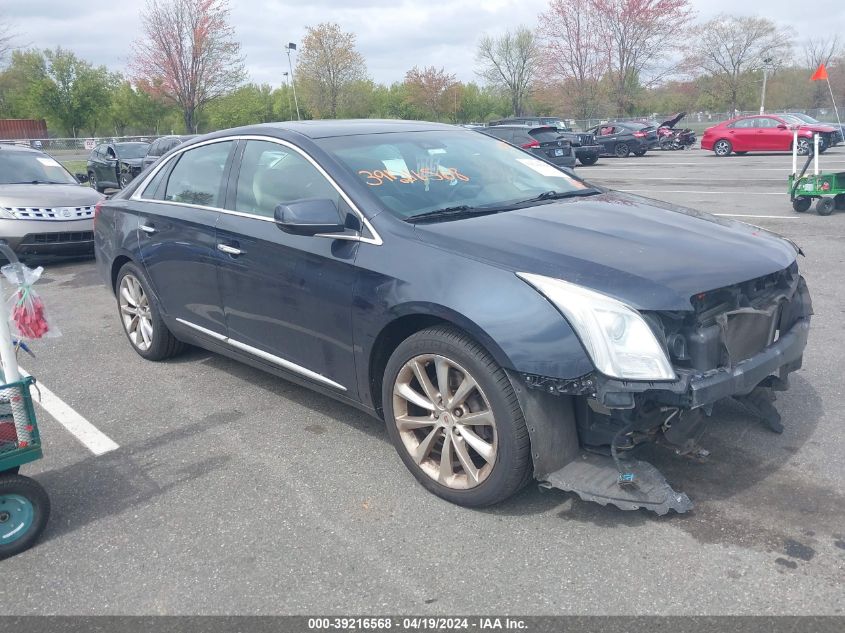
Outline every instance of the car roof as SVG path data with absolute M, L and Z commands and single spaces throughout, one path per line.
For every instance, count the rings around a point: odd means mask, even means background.
M 306 137 L 313 139 L 344 136 L 433 131 L 451 131 L 458 130 L 465 131 L 465 129 L 452 125 L 419 121 L 364 119 L 354 119 L 350 120 L 317 120 L 278 122 L 259 124 L 224 130 L 202 137 L 208 139 L 241 134 L 266 134 L 270 132 L 294 132 Z
M 45 152 L 33 148 L 28 146 L 19 145 L 12 143 L 0 143 L 0 151 L 6 152 L 11 151 L 27 153 L 32 153 L 42 155 L 46 155 Z

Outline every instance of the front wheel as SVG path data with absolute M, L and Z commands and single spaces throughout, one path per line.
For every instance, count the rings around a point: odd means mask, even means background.
M 804 196 L 800 196 L 802 197 L 797 197 L 793 200 L 792 204 L 794 212 L 803 213 L 808 211 L 812 203 L 812 198 Z
M 89 175 L 89 182 L 91 187 L 95 189 L 99 193 L 104 193 L 104 189 L 100 186 L 96 178 L 96 174 L 93 172 L 89 172 L 88 177 Z
M 50 505 L 49 498 L 41 485 L 33 479 L 15 474 L 0 477 L 0 560 L 13 556 L 31 547 L 45 528 L 50 514 Z
M 578 156 L 578 161 L 585 166 L 589 166 L 593 165 L 597 162 L 599 158 L 598 154 L 590 154 L 586 155 Z
M 816 211 L 818 215 L 823 216 L 828 216 L 832 213 L 835 208 L 835 201 L 833 197 L 822 197 L 817 200 L 816 205 Z
M 797 143 L 797 154 L 803 156 L 809 155 L 812 150 L 812 146 L 809 140 L 805 138 L 800 138 Z
M 165 360 L 179 354 L 184 348 L 184 344 L 175 338 L 163 321 L 160 307 L 143 274 L 135 264 L 130 262 L 125 264 L 118 273 L 116 291 L 119 315 L 126 335 L 135 351 L 145 359 L 153 361 Z
M 614 152 L 615 156 L 619 158 L 626 158 L 630 153 L 630 149 L 627 143 L 619 143 L 615 145 Z
M 834 196 L 835 209 L 839 210 L 845 210 L 845 194 L 838 194 Z
M 388 434 L 405 465 L 425 488 L 444 499 L 460 505 L 475 507 L 492 505 L 508 498 L 524 486 L 531 477 L 530 442 L 522 412 L 507 375 L 486 350 L 460 330 L 450 326 L 437 326 L 418 332 L 401 343 L 390 357 L 385 370 L 382 393 Z
M 713 150 L 716 156 L 721 157 L 725 157 L 730 155 L 733 151 L 732 144 L 728 141 L 723 139 L 716 142 L 713 147 Z

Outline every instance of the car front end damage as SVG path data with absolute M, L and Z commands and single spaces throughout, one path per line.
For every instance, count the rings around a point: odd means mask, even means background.
M 773 404 L 776 392 L 788 389 L 790 373 L 800 368 L 808 337 L 812 305 L 806 284 L 795 262 L 787 268 L 760 278 L 692 296 L 690 311 L 640 313 L 663 350 L 675 377 L 671 380 L 632 380 L 609 376 L 599 371 L 574 379 L 561 379 L 511 372 L 510 377 L 524 411 L 531 436 L 535 475 L 542 485 L 574 492 L 584 499 L 629 510 L 645 508 L 663 515 L 671 509 L 683 514 L 693 506 L 686 494 L 674 491 L 656 467 L 636 458 L 637 448 L 651 442 L 696 460 L 705 460 L 709 453 L 699 444 L 716 401 L 732 397 L 773 432 L 783 432 L 781 419 Z

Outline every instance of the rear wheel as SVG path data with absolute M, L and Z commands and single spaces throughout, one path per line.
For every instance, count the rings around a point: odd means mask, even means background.
M 830 215 L 833 211 L 835 207 L 835 202 L 833 197 L 823 197 L 818 199 L 816 203 L 816 212 L 821 216 L 826 216 Z
M 96 174 L 93 172 L 88 172 L 90 186 L 100 193 L 104 193 L 104 190 L 99 184 L 96 178 Z
M 794 198 L 792 204 L 793 210 L 799 213 L 803 213 L 809 210 L 812 203 L 812 199 L 805 196 Z
M 837 194 L 834 198 L 835 208 L 838 210 L 845 210 L 845 194 Z
M 614 155 L 619 158 L 623 158 L 627 157 L 630 153 L 630 149 L 627 143 L 621 142 L 623 143 L 617 143 L 614 149 Z
M 119 315 L 125 332 L 134 350 L 145 359 L 153 361 L 165 360 L 182 352 L 185 344 L 177 340 L 169 330 L 162 319 L 160 307 L 143 274 L 135 264 L 130 262 L 124 265 L 118 273 L 116 292 Z
M 733 150 L 732 145 L 729 141 L 725 139 L 721 139 L 714 144 L 713 150 L 716 156 L 723 157 L 729 156 Z
M 523 415 L 507 375 L 484 349 L 460 330 L 450 326 L 437 326 L 418 332 L 401 343 L 388 361 L 383 382 L 383 402 L 388 434 L 405 465 L 425 488 L 448 501 L 467 506 L 487 506 L 504 500 L 524 486 L 531 476 L 530 443 Z
M 587 166 L 594 165 L 598 161 L 599 157 L 597 154 L 590 154 L 586 155 L 578 156 L 578 161 L 583 165 Z
M 797 151 L 798 155 L 806 156 L 810 154 L 812 150 L 812 146 L 809 140 L 805 138 L 799 138 L 797 145 Z
M 33 545 L 46 526 L 50 511 L 49 498 L 41 485 L 33 479 L 15 474 L 0 477 L 0 560 L 10 557 L 27 549 Z

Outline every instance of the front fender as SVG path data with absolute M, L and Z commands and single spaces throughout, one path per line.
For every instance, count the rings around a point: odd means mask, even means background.
M 413 240 L 389 240 L 380 246 L 362 245 L 356 263 L 359 269 L 353 304 L 353 323 L 357 372 L 360 392 L 365 403 L 372 403 L 370 364 L 380 334 L 396 320 L 411 315 L 426 315 L 452 323 L 466 331 L 488 350 L 502 367 L 520 372 L 566 379 L 580 377 L 594 369 L 579 340 L 563 316 L 541 295 L 512 272 Z

